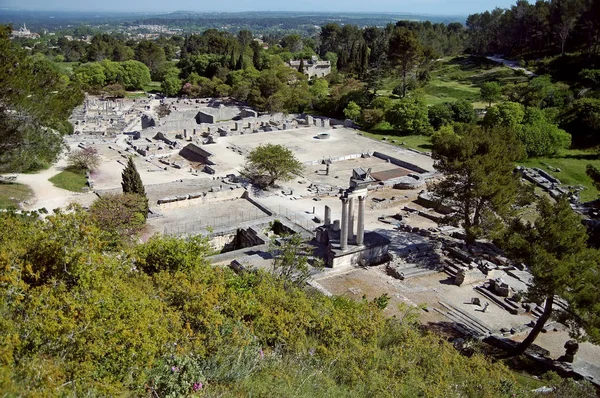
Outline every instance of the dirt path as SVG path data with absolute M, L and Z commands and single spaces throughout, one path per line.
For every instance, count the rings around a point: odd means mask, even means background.
M 505 59 L 498 56 L 487 56 L 486 58 L 495 62 L 501 63 L 506 66 L 514 70 L 521 70 L 529 77 L 533 77 L 537 76 L 535 73 L 522 67 L 520 67 L 518 61 L 508 60 Z
M 17 174 L 16 182 L 27 185 L 33 190 L 33 197 L 20 205 L 25 210 L 36 210 L 41 208 L 45 208 L 50 211 L 57 208 L 62 208 L 73 202 L 88 206 L 93 201 L 96 196 L 94 193 L 78 193 L 62 189 L 55 186 L 48 180 L 63 171 L 66 166 L 66 160 L 62 159 L 48 169 L 35 174 Z

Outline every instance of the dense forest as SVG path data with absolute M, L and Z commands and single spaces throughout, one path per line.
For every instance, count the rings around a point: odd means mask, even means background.
M 567 52 L 581 51 L 588 55 L 598 55 L 600 50 L 600 2 L 593 0 L 563 0 L 528 2 L 524 0 L 520 0 L 509 9 L 496 9 L 479 14 L 470 15 L 465 23 L 470 33 L 470 44 L 472 52 L 488 54 L 503 54 L 513 56 L 521 56 L 536 57 L 560 54 L 563 55 Z

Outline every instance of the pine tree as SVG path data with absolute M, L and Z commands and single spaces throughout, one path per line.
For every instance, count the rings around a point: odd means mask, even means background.
M 498 216 L 507 217 L 511 213 L 519 187 L 518 179 L 513 173 L 515 162 L 523 156 L 524 151 L 514 133 L 497 129 L 483 129 L 473 124 L 455 125 L 454 131 L 448 131 L 435 135 L 433 139 L 433 157 L 436 161 L 433 167 L 446 176 L 434 188 L 435 195 L 445 203 L 452 203 L 457 209 L 455 221 L 460 221 L 465 231 L 465 243 L 469 246 L 475 243 L 476 239 L 486 233 L 486 225 L 494 225 L 498 220 Z M 408 114 L 401 108 L 395 109 L 406 102 L 400 102 L 389 112 L 389 117 L 395 117 L 402 122 L 402 115 Z
M 144 186 L 140 176 L 137 170 L 134 162 L 132 157 L 129 157 L 127 165 L 122 173 L 122 184 L 123 193 L 132 193 L 137 194 L 141 196 L 145 199 L 146 205 L 145 213 L 147 216 L 148 210 L 148 201 Z
M 597 314 L 600 296 L 597 288 L 599 269 L 598 252 L 587 248 L 586 243 L 588 236 L 579 216 L 571 208 L 567 200 L 562 197 L 553 204 L 546 198 L 541 198 L 537 205 L 538 217 L 533 224 L 523 222 L 519 217 L 512 220 L 501 242 L 507 252 L 514 260 L 522 262 L 527 265 L 533 277 L 531 286 L 528 290 L 527 297 L 530 302 L 543 303 L 543 311 L 528 335 L 521 343 L 512 350 L 511 355 L 521 355 L 533 343 L 548 321 L 555 314 L 554 302 L 559 296 L 568 306 L 567 311 L 558 311 L 558 319 L 570 328 L 571 336 L 580 337 L 584 330 L 587 338 L 593 343 L 600 341 L 600 318 Z

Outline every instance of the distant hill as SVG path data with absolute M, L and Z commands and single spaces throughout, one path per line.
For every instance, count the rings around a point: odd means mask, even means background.
M 343 12 L 337 13 L 315 12 L 282 12 L 256 11 L 229 13 L 225 12 L 215 12 L 207 13 L 183 10 L 167 13 L 135 12 L 85 12 L 63 11 L 40 11 L 5 9 L 0 13 L 0 24 L 22 25 L 24 23 L 33 30 L 56 30 L 78 25 L 87 24 L 98 26 L 104 25 L 106 29 L 117 27 L 124 23 L 129 24 L 167 24 L 173 28 L 205 29 L 226 27 L 227 30 L 248 29 L 255 31 L 276 30 L 280 31 L 293 30 L 306 30 L 306 26 L 319 26 L 332 22 L 343 24 L 354 24 L 362 27 L 367 26 L 384 26 L 389 23 L 394 23 L 399 20 L 428 21 L 435 23 L 465 22 L 467 16 L 433 15 L 402 13 L 353 13 Z

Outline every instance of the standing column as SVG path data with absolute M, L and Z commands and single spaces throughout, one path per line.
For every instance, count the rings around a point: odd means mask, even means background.
M 357 233 L 356 244 L 361 246 L 364 242 L 364 220 L 365 204 L 366 196 L 359 196 L 358 214 Z
M 354 239 L 354 197 L 350 197 L 349 199 L 348 220 L 348 239 L 351 243 Z
M 324 224 L 325 226 L 329 226 L 331 223 L 331 210 L 329 206 L 325 206 Z
M 341 197 L 342 205 L 342 216 L 340 236 L 340 249 L 344 250 L 347 248 L 348 238 L 348 197 Z

